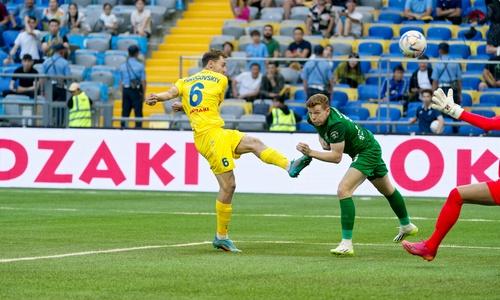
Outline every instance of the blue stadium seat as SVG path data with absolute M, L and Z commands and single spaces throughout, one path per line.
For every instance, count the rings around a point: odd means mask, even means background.
M 380 14 L 378 19 L 379 23 L 399 24 L 401 23 L 402 19 L 402 17 L 400 13 L 392 12 L 386 12 L 382 11 Z
M 7 30 L 2 33 L 2 38 L 3 36 L 4 43 L 9 49 L 13 47 L 15 39 L 16 39 L 19 34 L 19 31 L 13 30 Z
M 480 82 L 481 82 L 480 78 L 474 77 L 463 77 L 462 80 L 462 88 L 466 90 L 477 90 Z
M 340 111 L 346 115 L 351 117 L 352 116 L 358 116 L 360 120 L 365 120 L 369 118 L 370 113 L 368 109 L 363 107 L 345 107 Z
M 388 5 L 388 6 L 391 9 L 397 10 L 402 12 L 404 10 L 405 6 L 405 0 L 389 0 Z
M 490 118 L 495 117 L 496 114 L 495 113 L 493 110 L 485 109 L 474 109 L 470 112 L 472 113 L 480 115 L 486 117 Z
M 500 137 L 500 130 L 493 130 L 489 132 L 489 135 L 493 136 L 497 136 Z
M 486 93 L 482 93 L 479 99 L 479 104 L 482 106 L 500 106 L 500 94 Z
M 444 40 L 446 41 L 451 39 L 452 33 L 450 29 L 446 27 L 430 27 L 427 32 L 426 36 L 428 40 Z
M 454 45 L 450 45 L 450 53 L 449 51 L 450 56 L 456 55 L 464 59 L 469 57 L 471 53 L 468 45 L 460 44 L 452 44 Z
M 391 42 L 390 46 L 389 47 L 389 53 L 392 54 L 400 54 L 402 53 L 399 47 L 399 43 L 397 41 L 395 42 Z
M 367 124 L 362 126 L 369 130 L 373 133 L 378 134 L 383 134 L 390 133 L 391 131 L 391 125 L 385 124 L 376 125 L 372 124 Z M 386 118 L 379 118 L 373 117 L 375 118 L 370 118 L 367 120 L 376 121 L 387 121 L 390 119 Z
M 402 53 L 391 53 L 389 54 L 385 54 L 381 55 L 382 60 L 381 61 L 381 66 L 380 64 L 381 69 L 386 70 L 387 68 L 387 61 L 390 60 L 389 67 L 390 72 L 392 73 L 392 70 L 397 66 L 402 64 L 401 60 L 403 57 Z
M 308 132 L 315 133 L 316 131 L 315 127 L 305 121 L 304 121 L 297 124 L 297 130 L 300 132 Z
M 407 26 L 401 26 L 399 31 L 399 35 L 402 36 L 405 32 L 413 30 L 421 32 L 423 34 L 424 34 L 423 29 L 421 27 L 417 26 L 405 25 Z
M 416 117 L 416 114 L 417 108 L 408 108 L 406 115 L 409 119 L 410 118 Z
M 429 43 L 427 44 L 427 48 L 425 52 L 425 53 L 427 56 L 436 58 L 439 57 L 438 46 L 438 44 L 434 43 Z
M 378 85 L 369 85 L 363 84 L 358 86 L 358 96 L 359 100 L 361 100 L 378 99 L 379 95 L 379 90 Z
M 466 64 L 466 71 L 472 73 L 477 73 L 475 74 L 481 73 L 483 72 L 485 65 L 486 64 L 479 63 L 475 63 L 472 61 Z M 468 59 L 473 60 L 488 60 L 490 56 L 486 55 L 473 55 L 468 57 Z
M 335 103 L 334 107 L 343 107 L 348 101 L 348 96 L 345 92 L 341 91 L 333 91 L 332 96 L 331 94 L 332 104 Z
M 306 92 L 302 89 L 298 90 L 296 90 L 294 94 L 294 100 L 296 101 L 305 102 L 307 99 Z
M 393 31 L 391 27 L 387 26 L 371 26 L 369 29 L 369 37 L 374 38 L 389 40 L 392 39 L 393 35 Z
M 83 49 L 84 47 L 85 36 L 80 34 L 68 34 L 67 37 L 70 45 L 72 45 L 76 46 L 80 49 Z
M 296 113 L 301 116 L 306 116 L 307 114 L 307 109 L 304 105 L 303 103 L 297 103 L 289 102 L 288 101 L 287 106 Z
M 270 110 L 270 106 L 269 104 L 264 102 L 265 101 L 259 101 L 255 100 L 253 104 L 252 111 L 253 114 L 267 115 L 268 114 Z
M 407 134 L 414 133 L 418 132 L 419 128 L 417 124 L 411 124 L 407 125 L 396 125 L 395 128 L 395 133 L 403 134 Z M 407 121 L 410 119 L 408 118 L 402 118 L 398 121 Z
M 472 97 L 471 95 L 466 93 L 462 93 L 462 100 L 461 105 L 465 107 L 470 106 L 472 106 Z
M 353 121 L 359 121 L 361 120 L 359 116 L 357 115 L 353 115 L 349 116 L 346 116 Z
M 146 37 L 144 37 L 137 35 L 125 34 L 123 35 L 113 36 L 111 40 L 111 48 L 114 50 L 127 50 L 125 49 L 119 49 L 119 42 L 122 40 L 135 40 L 137 43 L 139 47 L 142 54 L 147 54 L 148 46 L 148 41 Z
M 396 108 L 386 107 L 379 107 L 377 110 L 377 116 L 379 116 L 383 118 L 388 118 L 393 121 L 396 121 L 400 119 L 401 117 L 401 112 L 400 110 Z
M 479 45 L 476 50 L 477 51 L 477 55 L 488 55 L 486 56 L 491 57 L 491 55 L 486 53 L 486 45 L 484 44 L 480 45 Z
M 360 56 L 366 55 L 369 56 L 378 56 L 382 54 L 383 50 L 383 48 L 381 44 L 377 42 L 361 42 L 358 47 L 358 52 Z
M 477 30 L 475 35 L 469 40 L 475 41 L 479 41 L 483 40 L 482 32 Z M 459 31 L 458 34 L 457 38 L 460 40 L 466 40 L 465 35 L 465 33 L 469 31 L 469 29 L 463 29 Z
M 459 127 L 459 134 L 466 135 L 480 135 L 485 133 L 485 131 L 481 129 L 474 126 L 468 125 L 464 125 Z
M 367 79 L 366 77 L 365 84 L 370 85 L 378 85 L 379 83 L 379 78 L 377 77 L 368 77 Z M 380 81 L 383 82 L 383 81 L 384 80 Z
M 370 71 L 371 67 L 371 62 L 369 61 L 361 61 L 360 64 L 361 72 L 364 74 L 368 73 Z M 364 58 L 362 57 L 360 56 L 360 58 Z
M 406 71 L 412 73 L 418 69 L 419 67 L 419 63 L 417 62 L 408 62 L 407 64 Z
M 408 110 L 413 109 L 417 110 L 416 109 L 422 106 L 422 102 L 420 101 L 412 101 L 414 102 L 409 102 L 408 105 Z

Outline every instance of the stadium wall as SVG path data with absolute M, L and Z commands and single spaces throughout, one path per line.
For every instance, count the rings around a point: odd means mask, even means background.
M 194 146 L 191 132 L 173 131 L 53 129 L 3 128 L 0 135 L 0 187 L 97 189 L 126 190 L 192 191 L 217 192 L 217 183 L 204 159 L 198 155 Z M 500 139 L 492 137 L 402 136 L 377 136 L 383 150 L 383 156 L 391 172 L 392 178 L 403 194 L 409 196 L 429 196 L 444 197 L 456 185 L 499 178 Z M 261 163 L 252 155 L 246 155 L 236 161 L 237 191 L 253 193 L 308 194 L 335 194 L 337 186 L 351 160 L 347 156 L 339 166 L 315 161 L 296 179 L 291 179 L 283 170 Z M 300 156 L 295 147 L 298 142 L 306 142 L 316 149 L 320 148 L 316 134 L 256 133 L 251 133 L 269 145 L 278 149 L 291 158 Z M 376 190 L 368 183 L 364 183 L 358 191 L 358 195 L 377 195 Z

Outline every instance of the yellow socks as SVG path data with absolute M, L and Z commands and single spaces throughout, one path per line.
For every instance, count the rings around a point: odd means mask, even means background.
M 269 147 L 262 151 L 260 155 L 260 159 L 264 162 L 270 164 L 272 164 L 286 170 L 288 166 L 289 162 L 287 158 L 275 149 Z
M 228 226 L 230 222 L 231 218 L 232 210 L 232 205 L 223 203 L 218 200 L 216 200 L 216 204 L 217 224 L 217 237 L 220 239 L 226 239 L 228 235 Z

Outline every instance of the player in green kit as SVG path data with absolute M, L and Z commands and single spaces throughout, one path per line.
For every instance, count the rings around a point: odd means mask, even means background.
M 338 186 L 337 194 L 340 201 L 342 236 L 339 246 L 331 250 L 332 255 L 353 255 L 352 234 L 355 216 L 355 208 L 352 196 L 357 187 L 367 179 L 371 182 L 380 193 L 385 196 L 400 222 L 399 232 L 393 242 L 399 242 L 409 236 L 417 233 L 418 229 L 410 220 L 403 197 L 392 184 L 387 175 L 388 171 L 381 155 L 381 148 L 371 132 L 358 125 L 334 108 L 329 106 L 329 98 L 321 94 L 317 94 L 310 97 L 306 103 L 309 116 L 308 120 L 318 131 L 322 148 L 328 151 L 320 151 L 312 150 L 307 144 L 299 143 L 297 148 L 304 156 L 296 160 L 290 173 L 292 177 L 298 176 L 301 170 L 305 167 L 314 159 L 337 164 L 341 162 L 343 153 L 348 154 L 352 159 L 352 163 Z

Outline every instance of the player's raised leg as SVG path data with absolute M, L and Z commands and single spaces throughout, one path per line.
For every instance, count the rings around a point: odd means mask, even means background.
M 403 246 L 409 253 L 420 256 L 427 261 L 432 261 L 436 255 L 441 242 L 454 225 L 459 217 L 463 203 L 466 203 L 484 205 L 500 205 L 500 202 L 496 203 L 490 190 L 488 187 L 487 183 L 479 183 L 464 186 L 460 186 L 452 190 L 443 206 L 436 223 L 435 230 L 432 235 L 428 240 L 416 243 L 412 243 L 404 241 Z
M 340 256 L 350 256 L 354 255 L 353 244 L 352 245 L 353 230 L 355 218 L 355 207 L 352 196 L 357 187 L 366 179 L 366 176 L 358 170 L 350 167 L 339 184 L 337 194 L 339 200 L 341 217 L 342 239 L 338 246 L 330 251 L 332 254 Z
M 399 232 L 393 240 L 395 242 L 399 242 L 403 240 L 408 236 L 418 234 L 418 229 L 415 225 L 411 223 L 406 207 L 404 199 L 400 193 L 392 184 L 387 174 L 382 177 L 373 179 L 372 178 L 371 182 L 377 189 L 388 201 L 392 209 L 398 218 L 400 223 Z
M 281 153 L 275 149 L 267 146 L 260 140 L 254 137 L 245 134 L 236 148 L 235 153 L 239 155 L 248 153 L 252 153 L 265 163 L 274 165 L 279 167 L 285 170 L 287 170 L 289 166 L 289 160 Z

